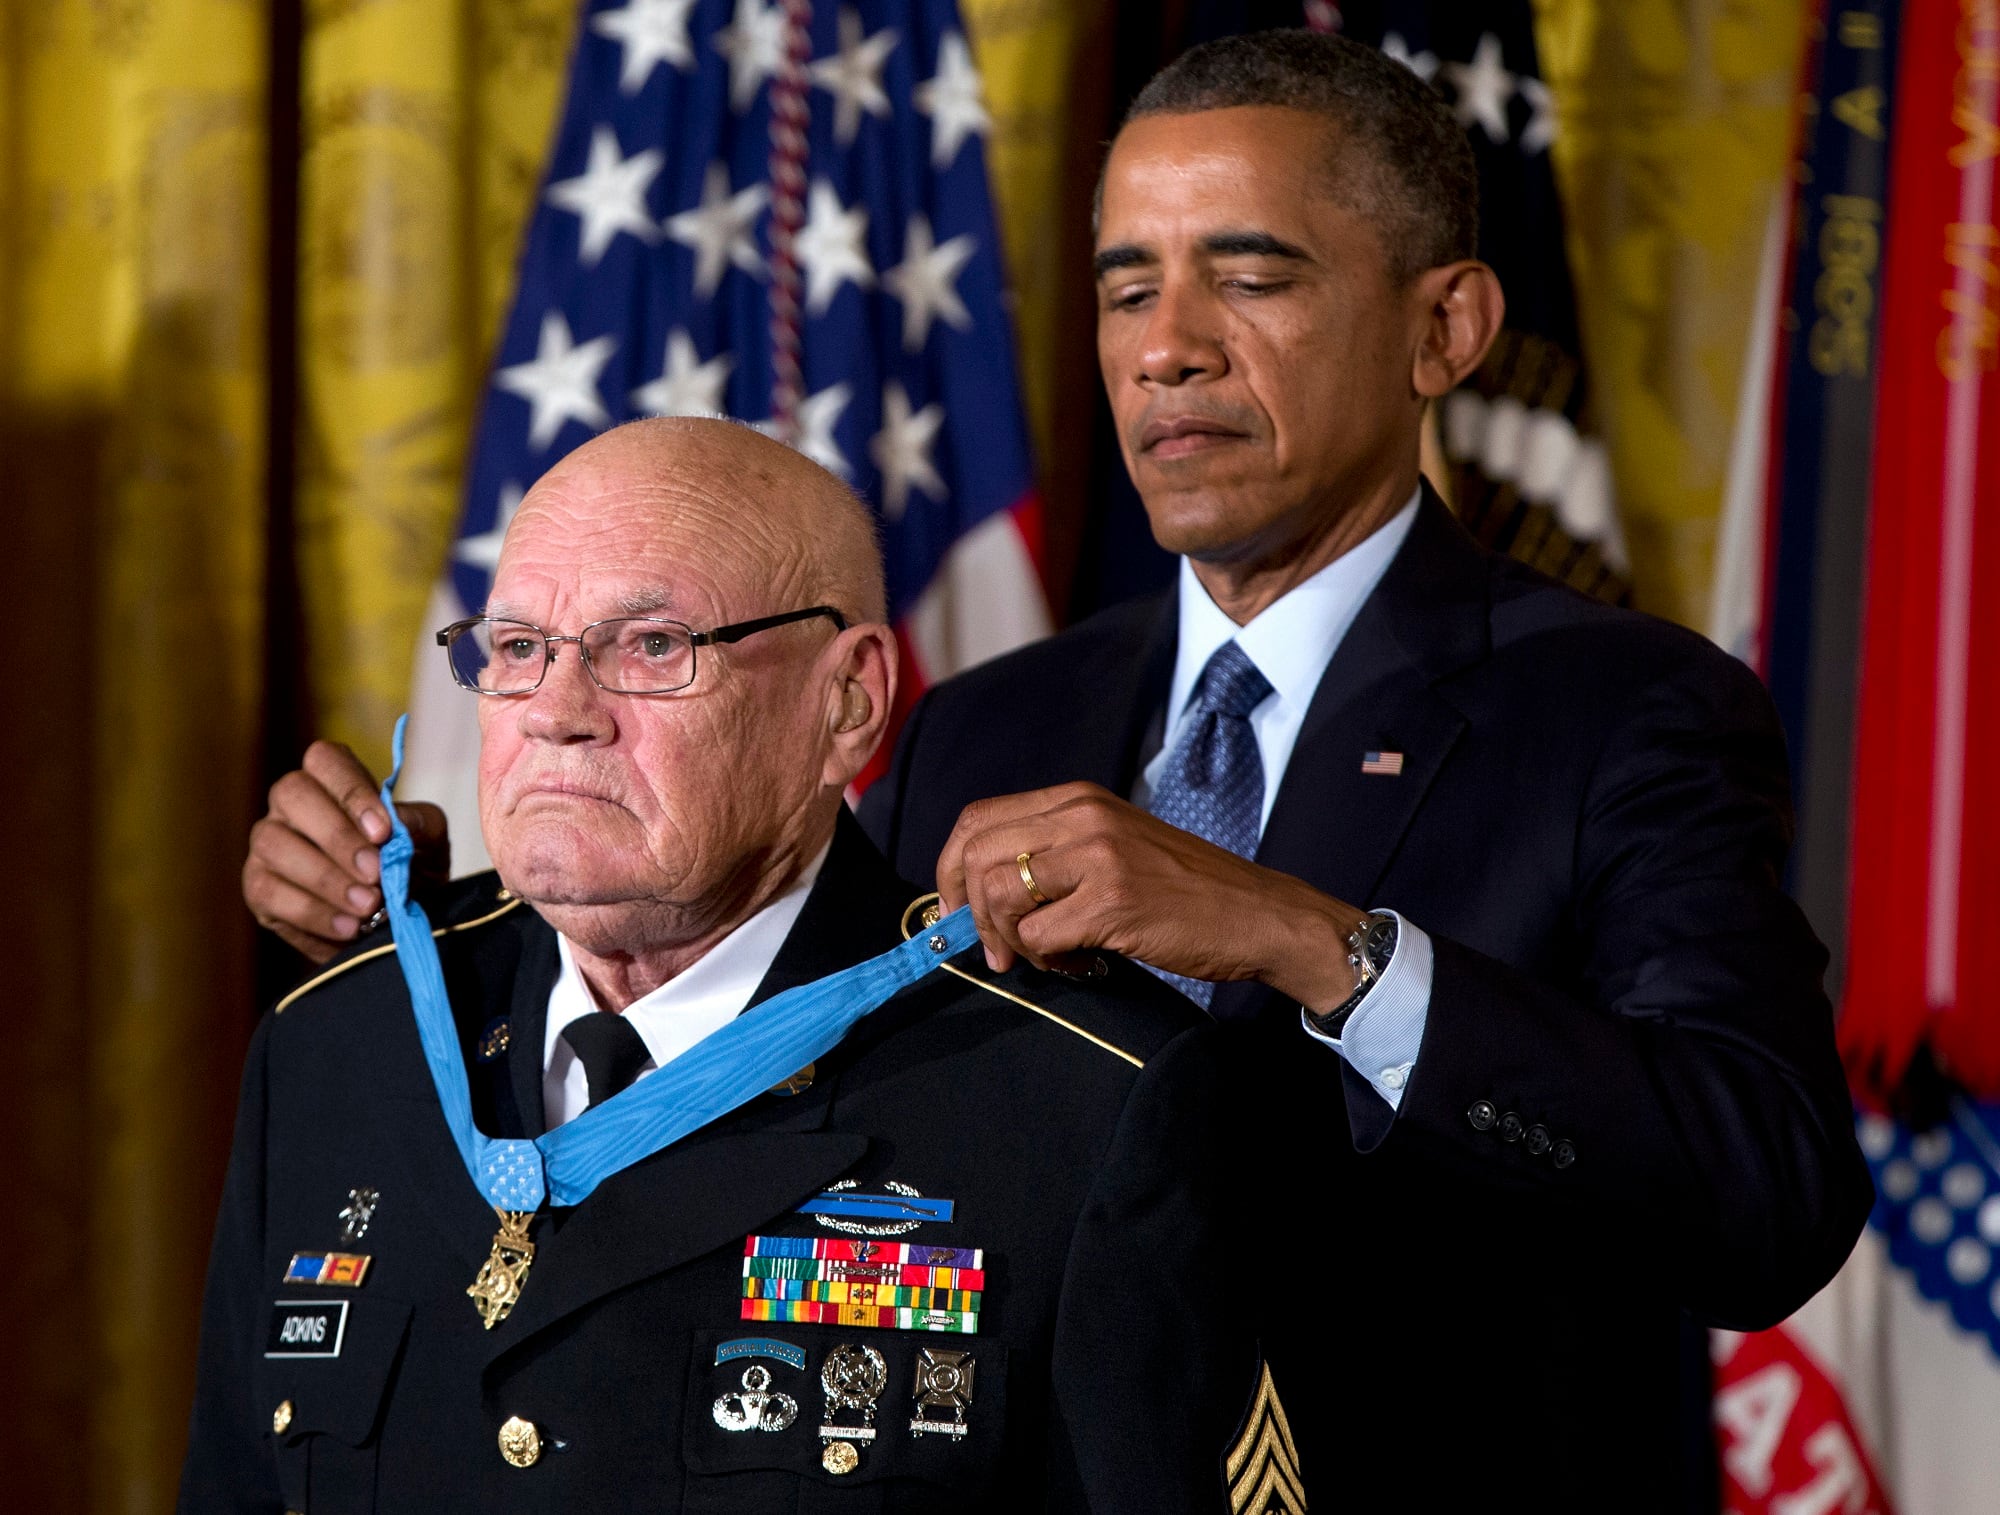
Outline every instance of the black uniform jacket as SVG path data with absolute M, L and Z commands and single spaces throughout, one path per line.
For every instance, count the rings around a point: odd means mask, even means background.
M 466 1292 L 494 1239 L 495 1215 L 465 1174 L 429 1081 L 393 945 L 369 945 L 266 1016 L 252 1045 L 207 1290 L 197 1396 L 180 1503 L 185 1512 L 785 1511 L 1168 1510 L 1223 1508 L 1230 1447 L 1273 1420 L 1250 1336 L 1218 1308 L 1214 1034 L 1183 1000 L 1128 963 L 1087 984 L 1033 972 L 990 975 L 976 948 L 872 1014 L 815 1067 L 803 1093 L 764 1096 L 607 1181 L 576 1208 L 542 1215 L 520 1303 L 489 1333 Z M 844 1238 L 797 1207 L 843 1179 L 871 1193 L 896 1183 L 955 1204 L 951 1220 L 880 1240 L 983 1252 L 977 1334 L 741 1320 L 746 1236 Z M 559 965 L 553 931 L 487 874 L 455 886 L 432 914 L 482 1127 L 499 1136 L 539 1131 L 545 1003 Z M 759 999 L 895 946 L 914 891 L 898 882 L 847 817 Z M 833 1473 L 823 1465 L 821 1368 L 838 1346 L 874 1349 L 887 1371 L 857 1468 Z M 953 1421 L 956 1408 L 914 1403 L 924 1350 L 972 1353 L 965 1436 L 911 1434 L 911 1420 Z M 784 1430 L 726 1430 L 753 1368 L 797 1408 Z M 367 1253 L 361 1287 L 281 1283 L 295 1251 Z M 540 1454 L 525 1468 L 504 1459 L 497 1438 L 514 1417 L 533 1426 Z M 357 1187 L 380 1192 L 364 1237 L 343 1247 L 340 1215 Z M 738 1357 L 721 1347 L 766 1338 L 798 1351 Z
M 1590 601 L 1475 545 L 1427 487 L 1416 523 L 1324 674 L 1281 784 L 1256 859 L 1352 904 L 1397 909 L 1435 941 L 1435 977 L 1424 1042 L 1398 1114 L 1299 1024 L 1299 1007 L 1249 982 L 1220 988 L 1214 1015 L 1247 1021 L 1264 1044 L 1251 1117 L 1268 1135 L 1271 1213 L 1288 1217 L 1312 1280 L 1267 1322 L 1267 1353 L 1298 1437 L 1309 1492 L 1416 1501 L 1458 1496 L 1466 1509 L 1678 1509 L 1677 1308 L 1729 1327 L 1767 1326 L 1810 1297 L 1846 1257 L 1871 1203 L 1820 981 L 1825 953 L 1780 885 L 1791 828 L 1782 738 L 1762 686 L 1741 665 L 1690 632 Z M 890 775 L 866 795 L 861 818 L 904 876 L 927 879 L 963 805 L 986 797 L 1085 779 L 1124 796 L 1159 739 L 1178 626 L 1172 595 L 1123 607 L 933 688 L 912 711 Z M 1400 774 L 1362 772 L 1369 752 L 1401 754 Z

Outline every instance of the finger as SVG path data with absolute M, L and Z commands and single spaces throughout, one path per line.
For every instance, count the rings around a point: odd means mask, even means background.
M 1059 842 L 1047 814 L 1036 814 L 1026 820 L 982 834 L 969 845 L 964 862 L 965 887 L 991 966 L 1000 972 L 1011 966 L 1016 955 L 1025 955 L 1043 967 L 1027 950 L 1018 930 L 1021 919 L 1039 907 L 1023 876 L 1022 854 L 1029 854 L 1028 870 L 1046 900 L 1056 897 L 1041 877 L 1040 863 Z
M 252 908 L 260 923 L 272 929 L 282 939 L 316 961 L 322 961 L 359 932 L 360 920 L 354 914 L 336 909 L 284 880 L 266 877 L 256 888 L 271 912 L 268 917 Z
M 380 801 L 378 783 L 350 749 L 343 745 L 322 740 L 309 745 L 303 760 L 304 770 L 318 781 L 370 842 L 377 845 L 387 840 L 392 827 Z
M 1009 831 L 1032 819 L 1093 796 L 1109 794 L 1094 784 L 1075 782 L 973 802 L 962 810 L 937 864 L 937 883 L 943 908 L 948 911 L 967 903 L 968 872 L 965 853 L 973 844 L 997 831 Z
M 297 833 L 360 883 L 371 886 L 379 876 L 379 860 L 374 843 L 362 833 L 351 815 L 316 777 L 300 769 L 281 777 L 270 790 L 270 817 Z
M 365 917 L 380 904 L 380 891 L 373 886 L 361 883 L 307 839 L 281 823 L 267 818 L 253 828 L 250 861 L 256 868 L 259 885 L 268 879 L 310 896 L 335 911 L 346 911 Z M 246 899 L 255 914 L 279 916 L 264 899 L 252 898 L 251 872 L 246 869 Z

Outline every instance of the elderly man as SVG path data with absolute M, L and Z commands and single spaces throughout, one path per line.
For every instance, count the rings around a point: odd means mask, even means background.
M 1148 85 L 1117 136 L 1104 171 L 1096 254 L 1101 369 L 1128 463 L 1160 543 L 1184 556 L 1178 587 L 940 685 L 917 706 L 862 819 L 900 868 L 974 908 L 994 970 L 1105 946 L 1152 965 L 1264 1044 L 1256 1105 L 1241 1120 L 1265 1146 L 1236 1176 L 1231 1214 L 1287 1247 L 1296 1286 L 1262 1296 L 1264 1337 L 1312 1489 L 1345 1491 L 1360 1507 L 1638 1511 L 1700 1507 L 1700 1426 L 1685 1422 L 1682 1320 L 1760 1326 L 1785 1315 L 1835 1271 L 1862 1225 L 1870 1200 L 1819 980 L 1825 955 L 1779 885 L 1791 828 L 1780 732 L 1754 677 L 1690 633 L 1591 603 L 1473 544 L 1417 473 L 1423 408 L 1477 368 L 1502 319 L 1498 281 L 1475 257 L 1476 179 L 1467 143 L 1444 102 L 1399 65 L 1340 39 L 1270 32 L 1196 48 Z M 321 746 L 259 827 L 245 881 L 254 909 L 318 951 L 373 904 L 364 830 L 383 822 L 353 761 Z
M 882 738 L 897 662 L 868 516 L 836 480 L 776 443 L 725 422 L 648 422 L 616 430 L 570 456 L 531 491 L 507 535 L 486 615 L 441 634 L 481 716 L 480 817 L 498 872 L 458 884 L 433 906 L 436 931 L 357 950 L 281 1001 L 253 1041 L 205 1305 L 199 1387 L 180 1504 L 185 1511 L 1001 1509 L 1215 1508 L 1234 1429 L 1254 1403 L 1256 1352 L 1215 1310 L 1213 1034 L 1186 1003 L 1131 965 L 1093 961 L 1089 983 L 952 962 L 891 1000 L 835 1045 L 680 1140 L 621 1154 L 579 1186 L 574 1167 L 593 1149 L 550 1138 L 632 1108 L 759 1018 L 818 1013 L 796 994 L 754 1005 L 897 947 L 919 962 L 948 944 L 849 819 L 841 796 Z M 552 1201 L 536 1215 L 500 1213 L 494 1171 L 540 1136 Z M 423 958 L 435 956 L 444 1064 L 427 1067 Z

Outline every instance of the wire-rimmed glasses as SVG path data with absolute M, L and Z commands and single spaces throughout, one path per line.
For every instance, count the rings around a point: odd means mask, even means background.
M 697 647 L 737 642 L 760 631 L 817 617 L 830 618 L 841 632 L 848 628 L 846 618 L 836 607 L 821 605 L 698 631 L 678 621 L 649 617 L 621 617 L 590 623 L 577 636 L 553 635 L 530 623 L 490 617 L 469 617 L 436 632 L 438 644 L 445 648 L 456 683 L 476 693 L 493 696 L 527 695 L 539 687 L 554 659 L 557 643 L 576 642 L 589 675 L 602 690 L 624 694 L 665 694 L 686 688 L 695 680 Z

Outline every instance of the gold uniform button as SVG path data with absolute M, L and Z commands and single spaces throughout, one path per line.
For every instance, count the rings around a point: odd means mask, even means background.
M 272 1415 L 272 1427 L 274 1434 L 280 1435 L 284 1434 L 292 1422 L 294 1415 L 294 1407 L 291 1401 L 288 1399 L 280 1402 Z
M 828 1473 L 842 1475 L 852 1472 L 859 1465 L 859 1455 L 853 1444 L 844 1440 L 835 1440 L 828 1443 L 823 1451 L 822 1464 Z
M 527 1468 L 538 1462 L 542 1449 L 542 1442 L 538 1429 L 534 1423 L 516 1416 L 508 1419 L 500 1428 L 498 1442 L 502 1457 L 510 1465 L 519 1468 Z

